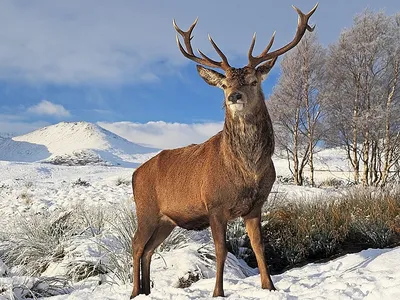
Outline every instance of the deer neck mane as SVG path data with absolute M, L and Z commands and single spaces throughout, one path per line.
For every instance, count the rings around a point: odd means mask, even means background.
M 238 163 L 240 169 L 255 176 L 259 176 L 268 164 L 268 161 L 271 157 L 274 151 L 274 135 L 270 116 L 263 100 L 259 106 L 250 113 L 240 116 L 232 116 L 227 114 L 225 120 L 223 132 L 223 138 L 226 148 L 226 152 L 229 156 L 229 161 Z

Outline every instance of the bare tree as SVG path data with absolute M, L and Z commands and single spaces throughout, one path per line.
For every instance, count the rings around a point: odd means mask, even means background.
M 384 129 L 383 148 L 384 148 L 381 184 L 385 185 L 390 177 L 390 171 L 400 159 L 400 102 L 400 31 L 400 14 L 396 14 L 390 21 L 388 39 L 386 44 L 387 64 L 387 76 L 386 83 L 387 97 L 385 97 L 384 110 Z M 396 171 L 394 174 L 398 174 Z
M 321 140 L 321 123 L 322 117 L 319 92 L 321 88 L 324 64 L 325 51 L 317 40 L 316 34 L 310 33 L 302 39 L 296 49 L 286 55 L 281 63 L 281 67 L 282 73 L 278 83 L 270 99 L 269 106 L 273 120 L 277 133 L 277 147 L 289 161 L 289 166 L 293 176 L 294 182 L 301 186 L 304 182 L 304 168 L 308 164 L 310 171 L 310 184 L 315 185 L 314 174 L 314 155 L 317 143 Z
M 387 181 L 390 169 L 393 165 L 396 154 L 396 127 L 398 135 L 398 116 L 393 113 L 398 107 L 399 50 L 398 23 L 396 17 L 388 17 L 383 12 L 375 13 L 366 11 L 355 17 L 354 24 L 351 28 L 342 32 L 338 42 L 330 47 L 326 66 L 327 74 L 323 89 L 324 107 L 327 112 L 326 121 L 332 133 L 328 142 L 345 147 L 354 172 L 354 182 L 358 184 L 361 180 L 364 185 L 377 185 Z

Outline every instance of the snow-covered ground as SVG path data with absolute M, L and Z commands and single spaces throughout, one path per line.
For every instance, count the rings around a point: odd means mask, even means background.
M 54 165 L 41 163 L 25 163 L 0 161 L 0 226 L 8 221 L 8 219 L 21 213 L 37 213 L 42 211 L 51 210 L 58 208 L 66 208 L 82 204 L 90 204 L 92 205 L 110 203 L 109 204 L 125 202 L 132 197 L 130 182 L 133 169 L 118 167 L 92 166 L 79 166 L 71 167 Z M 89 182 L 88 186 L 74 184 L 79 180 Z M 118 182 L 124 183 L 117 186 Z
M 310 264 L 304 267 L 294 269 L 272 277 L 277 290 L 272 292 L 261 289 L 259 275 L 251 276 L 244 278 L 230 269 L 225 272 L 224 283 L 225 295 L 227 299 L 245 299 L 249 300 L 270 299 L 276 300 L 315 299 L 330 299 L 334 300 L 343 299 L 393 300 L 400 299 L 400 269 L 396 267 L 400 258 L 400 248 L 379 250 L 375 249 L 366 250 L 355 254 L 350 254 L 327 263 L 319 264 Z M 186 249 L 182 249 L 164 256 L 165 263 L 159 259 L 155 259 L 153 263 L 152 276 L 155 285 L 149 296 L 140 295 L 136 299 L 178 300 L 201 299 L 213 299 L 211 296 L 216 278 L 203 279 L 184 289 L 174 287 L 177 272 L 184 275 L 184 271 L 196 264 L 196 256 Z M 62 300 L 83 299 L 99 300 L 104 299 L 128 299 L 131 291 L 131 286 L 99 286 L 77 290 L 68 295 L 53 297 L 52 299 Z
M 346 158 L 346 153 L 343 149 L 337 148 L 332 148 L 328 149 L 322 149 L 314 155 L 314 176 L 318 184 L 319 183 L 328 179 L 335 179 L 340 180 L 346 182 L 351 182 L 353 178 L 353 174 L 351 165 Z M 277 152 L 273 158 L 275 167 L 278 175 L 286 177 L 292 177 L 288 166 L 288 160 L 285 158 L 281 158 Z M 310 177 L 309 168 L 307 164 L 304 169 L 304 173 L 305 177 Z
M 78 149 L 94 151 L 99 155 L 106 153 L 115 155 L 107 161 L 142 163 L 155 153 L 142 148 L 88 123 L 62 123 L 56 127 L 39 130 L 25 136 L 0 140 L 0 231 L 9 230 L 15 219 L 41 215 L 45 212 L 63 211 L 82 205 L 95 207 L 101 205 L 107 207 L 111 214 L 118 205 L 132 202 L 130 181 L 134 165 L 124 164 L 117 166 L 106 165 L 66 166 L 39 162 L 61 154 L 69 155 Z M 326 263 L 306 265 L 272 277 L 278 291 L 271 292 L 260 289 L 260 279 L 256 269 L 250 267 L 229 253 L 224 278 L 224 288 L 227 299 L 400 299 L 400 270 L 397 266 L 400 259 L 400 248 L 378 250 L 372 249 L 345 256 Z M 154 285 L 149 296 L 140 295 L 137 299 L 210 299 L 215 281 L 215 264 L 212 260 L 213 243 L 208 231 L 194 234 L 185 245 L 153 257 L 151 277 Z M 96 275 L 86 280 L 73 283 L 69 294 L 44 298 L 51 300 L 73 300 L 128 299 L 132 288 L 130 284 L 112 284 Z M 68 262 L 82 258 L 95 260 L 102 256 L 97 250 L 94 239 L 75 239 L 66 248 L 65 258 L 52 264 L 42 272 L 43 276 L 63 276 Z M 318 179 L 335 178 L 346 179 L 349 169 L 339 149 L 321 151 L 317 156 Z M 0 259 L 0 300 L 12 299 L 10 287 L 23 285 L 31 288 L 36 279 L 22 276 L 14 269 L 8 267 Z M 328 191 L 320 188 L 307 188 L 275 183 L 271 196 L 281 202 L 298 197 L 311 197 Z M 279 176 L 289 176 L 286 160 L 276 158 L 274 162 Z M 200 276 L 200 280 L 185 288 L 177 288 L 180 278 L 187 278 L 190 274 Z M 81 141 L 72 145 L 68 134 L 81 136 Z M 57 141 L 53 141 L 55 135 L 65 133 Z
M 251 275 L 257 271 L 244 266 L 231 254 L 225 274 L 225 292 L 228 299 L 378 299 L 400 299 L 400 269 L 395 267 L 400 259 L 400 248 L 382 250 L 369 250 L 343 257 L 323 264 L 311 264 L 301 268 L 291 270 L 273 277 L 278 291 L 272 292 L 261 290 L 259 275 Z M 94 205 L 107 203 L 111 205 L 130 201 L 131 197 L 130 177 L 133 169 L 119 167 L 93 166 L 68 167 L 37 163 L 0 162 L 0 225 L 3 229 L 15 217 L 82 204 Z M 162 254 L 162 258 L 155 254 L 152 266 L 152 277 L 154 287 L 150 296 L 141 296 L 137 299 L 210 299 L 214 284 L 214 265 L 200 258 L 198 250 L 203 245 L 198 242 L 193 242 L 186 247 Z M 47 298 L 53 300 L 76 299 L 128 299 L 131 291 L 131 285 L 97 285 L 98 279 L 94 278 L 83 283 L 78 281 L 71 294 Z M 303 189 L 291 186 L 277 184 L 274 188 L 275 192 L 284 192 L 293 197 L 298 194 L 311 196 L 322 191 L 321 189 Z M 188 272 L 195 272 L 200 270 L 205 278 L 186 288 L 176 288 L 179 277 L 187 276 Z M 5 266 L 0 261 L 0 299 L 9 299 L 7 292 L 1 293 L 1 287 L 6 290 L 11 281 L 22 280 L 17 276 L 5 275 Z M 74 184 L 79 178 L 89 183 L 89 186 Z M 81 242 L 85 251 L 90 248 L 85 242 Z

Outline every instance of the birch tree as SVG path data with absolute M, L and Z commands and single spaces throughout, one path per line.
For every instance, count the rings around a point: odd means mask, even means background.
M 387 68 L 386 89 L 387 93 L 385 99 L 384 106 L 384 123 L 383 152 L 383 163 L 381 181 L 381 185 L 385 185 L 390 178 L 390 172 L 393 167 L 398 168 L 397 164 L 400 159 L 400 13 L 391 18 L 386 42 Z M 398 176 L 398 172 L 394 171 L 394 176 Z
M 356 17 L 351 28 L 342 32 L 338 42 L 329 48 L 326 67 L 326 78 L 323 89 L 324 108 L 327 112 L 326 121 L 332 133 L 329 142 L 344 147 L 353 169 L 355 183 L 361 182 L 365 185 L 377 184 L 387 181 L 388 175 L 398 152 L 394 151 L 397 145 L 396 128 L 398 137 L 398 116 L 393 113 L 398 108 L 399 48 L 399 38 L 398 17 L 388 17 L 383 12 L 375 13 L 366 11 Z
M 322 130 L 320 129 L 322 117 L 319 92 L 322 81 L 325 54 L 324 50 L 317 40 L 315 33 L 310 33 L 305 36 L 295 49 L 285 55 L 281 63 L 281 69 L 282 73 L 268 104 L 275 127 L 277 132 L 276 136 L 277 148 L 286 156 L 289 161 L 289 166 L 292 173 L 295 184 L 300 185 L 304 184 L 304 169 L 308 164 L 310 171 L 310 181 L 311 185 L 315 185 L 314 172 L 314 154 L 316 150 L 316 145 L 321 139 Z

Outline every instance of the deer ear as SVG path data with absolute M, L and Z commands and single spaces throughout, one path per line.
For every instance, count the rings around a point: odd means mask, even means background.
M 199 74 L 208 84 L 222 88 L 223 84 L 224 81 L 226 77 L 222 74 L 218 72 L 211 69 L 206 68 L 200 65 L 197 65 L 197 70 Z
M 257 75 L 258 73 L 260 77 L 261 75 L 261 79 L 262 81 L 266 79 L 268 74 L 274 65 L 277 59 L 277 57 L 276 57 L 260 65 L 257 69 Z

